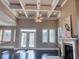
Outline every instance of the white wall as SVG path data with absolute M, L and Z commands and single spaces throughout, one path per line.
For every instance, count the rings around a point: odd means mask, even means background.
M 0 12 L 0 25 L 13 26 L 17 25 L 16 24 L 16 22 L 10 18 L 5 14 L 1 11 Z

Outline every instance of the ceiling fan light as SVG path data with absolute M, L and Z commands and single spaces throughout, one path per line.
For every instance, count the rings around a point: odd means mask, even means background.
M 35 22 L 38 23 L 42 22 L 42 20 L 40 19 L 36 19 Z
M 39 22 L 42 22 L 42 20 L 39 20 Z
M 58 13 L 54 12 L 53 15 L 56 15 Z
M 34 21 L 37 23 L 40 21 L 36 20 Z
M 19 11 L 19 14 L 22 14 L 22 11 Z

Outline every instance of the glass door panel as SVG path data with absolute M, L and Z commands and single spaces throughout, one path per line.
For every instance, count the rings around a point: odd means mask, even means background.
M 35 33 L 29 33 L 29 47 L 34 47 L 35 43 L 34 45 L 35 36 Z
M 27 41 L 27 33 L 22 33 L 21 38 L 21 47 L 26 47 L 27 43 L 26 45 Z

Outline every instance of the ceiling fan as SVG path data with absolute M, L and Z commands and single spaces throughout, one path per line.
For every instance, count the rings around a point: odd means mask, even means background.
M 40 15 L 36 16 L 35 22 L 38 22 L 36 23 L 41 22 L 42 22 L 43 16 L 42 18 L 42 14 L 38 14 Z

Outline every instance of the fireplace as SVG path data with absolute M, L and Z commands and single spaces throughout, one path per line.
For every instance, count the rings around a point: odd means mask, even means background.
M 65 58 L 63 59 L 77 59 L 77 40 L 79 39 L 75 38 L 62 38 L 64 39 L 60 39 L 61 44 L 60 42 L 61 46 L 61 54 L 62 52 L 61 56 Z
M 69 45 L 65 44 L 64 47 L 64 53 L 65 51 L 64 55 L 65 53 L 64 59 L 73 59 L 73 49 L 72 45 Z

